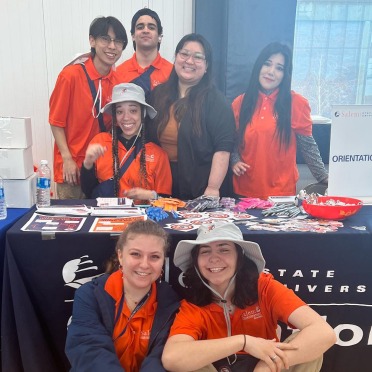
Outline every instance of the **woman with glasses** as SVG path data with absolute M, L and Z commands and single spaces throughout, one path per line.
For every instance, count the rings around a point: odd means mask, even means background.
M 71 371 L 128 372 L 142 371 L 155 372 L 165 372 L 161 362 L 161 354 L 176 312 L 179 306 L 178 297 L 167 283 L 160 281 L 168 244 L 168 234 L 155 222 L 148 220 L 132 222 L 123 232 L 116 245 L 117 259 L 112 262 L 107 273 L 80 287 L 75 294 L 71 324 L 68 328 L 66 344 L 66 353 L 71 365 Z
M 313 372 L 321 370 L 322 354 L 336 342 L 335 333 L 322 317 L 309 307 L 288 288 L 275 280 L 272 275 L 264 272 L 265 262 L 258 244 L 244 240 L 240 230 L 234 223 L 217 223 L 210 225 L 203 225 L 199 228 L 196 240 L 183 240 L 178 243 L 174 255 L 174 264 L 184 272 L 183 282 L 186 287 L 186 300 L 182 301 L 179 313 L 177 314 L 162 356 L 163 366 L 170 371 L 211 371 L 278 372 L 290 367 L 290 372 Z M 285 342 L 279 342 L 278 334 L 278 321 L 300 331 L 290 336 Z
M 72 62 L 61 71 L 50 99 L 49 123 L 55 140 L 54 153 L 54 180 L 57 184 L 57 194 L 59 199 L 80 199 L 84 197 L 80 185 L 80 171 L 89 142 L 95 135 L 110 128 L 110 121 L 108 116 L 101 114 L 101 108 L 105 106 L 109 99 L 114 85 L 118 83 L 115 72 L 112 68 L 119 59 L 127 44 L 127 34 L 121 22 L 114 17 L 98 17 L 91 23 L 89 31 L 89 41 L 92 52 Z
M 161 145 L 168 155 L 170 161 L 173 181 L 172 196 L 184 199 L 193 199 L 202 195 L 215 196 L 225 196 L 231 194 L 231 179 L 228 172 L 228 165 L 230 154 L 233 148 L 234 128 L 234 121 L 232 111 L 224 97 L 215 87 L 212 82 L 212 51 L 209 43 L 203 36 L 196 34 L 190 34 L 183 37 L 176 47 L 174 66 L 168 81 L 160 85 L 153 90 L 149 101 L 159 113 L 147 127 L 150 140 Z
M 274 195 L 296 195 L 296 183 L 299 176 L 296 164 L 296 151 L 298 142 L 307 165 L 318 182 L 328 184 L 328 174 L 321 159 L 318 147 L 312 136 L 312 123 L 309 103 L 305 98 L 291 90 L 292 58 L 291 50 L 286 45 L 275 42 L 270 44 L 263 49 L 255 62 L 246 92 L 235 99 L 232 105 L 235 117 L 237 131 L 235 151 L 231 159 L 233 178 L 234 191 L 237 196 L 267 198 Z

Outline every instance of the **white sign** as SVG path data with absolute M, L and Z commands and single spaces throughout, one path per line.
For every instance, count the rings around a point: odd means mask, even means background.
M 329 180 L 328 195 L 341 196 L 349 196 L 369 200 L 372 196 L 372 105 L 334 105 L 332 113 L 331 138 L 330 143 L 329 172 Z

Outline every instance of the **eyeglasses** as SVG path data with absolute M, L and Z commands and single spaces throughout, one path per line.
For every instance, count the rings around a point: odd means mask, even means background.
M 111 42 L 114 42 L 114 44 L 117 48 L 122 49 L 124 48 L 125 43 L 123 40 L 119 39 L 114 39 L 107 35 L 102 35 L 97 37 L 99 38 L 99 39 L 104 46 L 108 46 Z
M 178 54 L 182 60 L 186 61 L 187 60 L 191 57 L 192 57 L 195 63 L 195 64 L 199 64 L 203 63 L 206 59 L 206 58 L 202 53 L 198 52 L 193 53 L 187 50 L 182 49 L 182 50 L 179 51 Z

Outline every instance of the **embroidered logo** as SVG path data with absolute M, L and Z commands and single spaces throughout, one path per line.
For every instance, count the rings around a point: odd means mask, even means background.
M 259 306 L 257 306 L 252 310 L 247 310 L 242 313 L 241 318 L 243 320 L 247 320 L 252 319 L 254 320 L 262 318 L 262 316 L 261 311 Z
M 148 330 L 146 331 L 140 331 L 140 339 L 143 340 L 148 340 L 150 337 L 150 331 Z
M 154 154 L 146 154 L 146 161 L 149 162 L 153 162 L 155 161 L 155 157 Z

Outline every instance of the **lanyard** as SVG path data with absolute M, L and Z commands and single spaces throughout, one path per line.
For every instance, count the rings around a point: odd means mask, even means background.
M 151 286 L 148 292 L 141 300 L 136 306 L 129 316 L 128 321 L 124 328 L 117 337 L 113 340 L 114 342 L 125 333 L 127 328 L 130 321 L 133 317 L 140 309 L 145 303 L 150 296 L 152 291 L 152 287 Z M 115 318 L 114 324 L 116 324 L 122 312 L 124 301 L 124 291 L 123 293 L 120 302 L 118 311 Z

